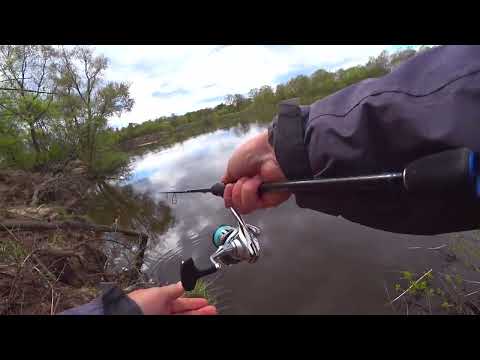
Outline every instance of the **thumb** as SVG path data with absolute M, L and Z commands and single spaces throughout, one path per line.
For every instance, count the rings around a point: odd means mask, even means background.
M 165 292 L 164 293 L 165 297 L 169 300 L 172 301 L 180 297 L 184 294 L 184 289 L 180 281 L 178 283 L 166 286 L 161 289 Z

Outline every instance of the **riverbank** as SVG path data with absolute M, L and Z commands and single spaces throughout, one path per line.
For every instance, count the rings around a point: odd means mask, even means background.
M 104 233 L 114 230 L 110 227 L 93 223 L 86 214 L 90 197 L 95 196 L 97 184 L 88 174 L 85 164 L 77 160 L 68 163 L 57 171 L 32 173 L 19 170 L 4 170 L 0 172 L 0 314 L 54 314 L 89 301 L 100 294 L 102 283 L 115 283 L 124 288 L 138 282 L 141 276 L 140 268 L 143 261 L 137 257 L 134 267 L 123 271 L 111 271 L 106 265 L 110 259 L 105 249 Z M 147 238 L 133 231 L 128 238 L 139 249 L 135 254 L 143 256 Z

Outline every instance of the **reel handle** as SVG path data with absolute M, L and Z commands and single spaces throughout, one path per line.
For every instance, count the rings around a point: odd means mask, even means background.
M 190 291 L 194 289 L 197 281 L 199 278 L 216 272 L 217 268 L 212 264 L 212 266 L 206 269 L 200 269 L 196 267 L 192 258 L 190 258 L 181 262 L 181 270 L 180 268 L 181 275 L 181 279 L 182 285 L 185 290 Z
M 225 189 L 225 184 L 219 182 L 215 184 L 210 188 L 211 195 L 212 194 L 223 198 L 223 196 Z

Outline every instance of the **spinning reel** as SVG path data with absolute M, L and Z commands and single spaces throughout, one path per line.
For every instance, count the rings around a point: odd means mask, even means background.
M 181 268 L 181 281 L 185 290 L 189 291 L 194 289 L 197 281 L 201 277 L 214 273 L 224 266 L 229 266 L 244 261 L 251 263 L 256 262 L 260 254 L 260 249 L 257 237 L 262 231 L 254 225 L 246 224 L 238 212 L 234 208 L 229 208 L 237 220 L 238 226 L 236 227 L 228 225 L 221 225 L 213 232 L 212 239 L 214 245 L 217 249 L 210 257 L 211 266 L 205 269 L 199 269 L 195 264 L 192 258 L 182 261 Z

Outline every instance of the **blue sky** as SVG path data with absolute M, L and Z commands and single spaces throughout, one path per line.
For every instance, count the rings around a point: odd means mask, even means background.
M 129 46 L 108 45 L 95 47 L 97 53 L 102 53 L 110 59 L 110 66 L 106 73 L 107 79 L 130 82 L 132 96 L 135 100 L 135 104 L 131 112 L 124 114 L 119 118 L 110 119 L 110 125 L 121 127 L 126 126 L 129 122 L 138 123 L 174 113 L 178 115 L 203 108 L 217 106 L 227 94 L 238 93 L 246 94 L 249 90 L 266 85 L 275 86 L 301 74 L 309 75 L 318 69 L 322 68 L 333 71 L 364 63 L 372 56 L 377 56 L 383 49 L 392 52 L 408 45 L 277 45 L 273 46 L 263 45 L 243 45 L 223 46 L 191 45 L 187 46 L 165 45 L 133 45 Z

